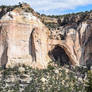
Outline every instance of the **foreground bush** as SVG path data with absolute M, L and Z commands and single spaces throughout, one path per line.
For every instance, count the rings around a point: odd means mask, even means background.
M 86 88 L 86 91 L 88 92 L 92 92 L 92 71 L 88 71 L 87 79 L 86 86 L 87 84 Z
M 12 69 L 1 70 L 0 73 L 1 73 L 0 76 L 1 77 L 0 84 L 0 92 L 91 92 L 92 90 L 92 72 L 88 72 L 88 76 L 87 73 L 87 68 L 79 67 L 71 67 L 71 69 L 69 69 L 69 66 L 65 66 L 63 67 L 56 65 L 52 65 L 50 64 L 47 69 L 41 70 L 35 69 L 29 68 L 31 67 L 22 66 L 19 68 L 20 67 L 16 67 Z

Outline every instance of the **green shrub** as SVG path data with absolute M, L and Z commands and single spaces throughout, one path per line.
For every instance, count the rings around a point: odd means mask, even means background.
M 83 74 L 87 73 L 86 69 L 84 72 L 84 68 L 80 67 L 73 67 L 72 71 L 71 69 L 70 71 L 67 67 L 63 66 L 62 67 L 58 65 L 50 63 L 48 66 L 48 68 L 46 69 L 41 70 L 37 69 L 33 69 L 29 67 L 25 66 L 21 66 L 21 67 L 25 68 L 25 72 L 23 74 L 18 72 L 18 67 L 16 67 L 12 69 L 7 69 L 2 71 L 2 79 L 0 81 L 0 92 L 20 92 L 21 88 L 22 88 L 22 91 L 21 92 L 91 92 L 92 88 L 92 72 L 90 71 L 89 70 L 87 78 L 81 78 L 81 74 L 83 73 Z M 11 75 L 16 77 L 14 82 L 12 82 L 9 78 Z M 30 81 L 28 82 L 27 83 L 28 78 L 26 81 L 26 76 L 29 76 Z M 7 78 L 10 82 L 8 84 L 7 82 Z M 22 83 L 22 80 L 25 80 L 25 84 L 23 81 Z M 85 80 L 87 81 L 88 79 L 88 82 L 85 82 Z M 22 84 L 24 87 L 21 87 Z M 78 72 L 78 76 L 77 74 Z M 80 76 L 79 74 L 80 72 Z
M 89 72 L 88 70 L 88 75 L 87 76 L 88 82 L 85 84 L 87 85 L 86 88 L 87 92 L 92 92 L 92 70 L 90 70 Z

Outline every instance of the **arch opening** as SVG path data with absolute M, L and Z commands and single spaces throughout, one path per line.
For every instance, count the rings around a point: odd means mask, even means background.
M 72 65 L 72 64 L 69 58 L 64 49 L 60 46 L 57 45 L 53 48 L 55 49 L 52 49 L 49 53 L 50 58 L 55 62 L 60 64 L 61 66 L 68 65 Z

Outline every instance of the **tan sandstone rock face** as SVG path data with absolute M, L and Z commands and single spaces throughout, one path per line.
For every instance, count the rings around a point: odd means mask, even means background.
M 76 26 L 76 24 L 72 25 L 74 26 L 71 25 L 63 26 L 58 30 L 56 30 L 52 31 L 50 36 L 49 43 L 49 47 L 50 51 L 52 51 L 56 45 L 57 46 L 58 46 L 62 48 L 68 56 L 69 58 L 69 62 L 70 62 L 74 65 L 84 65 L 88 64 L 92 65 L 92 46 L 91 48 L 92 44 L 92 22 L 88 20 L 88 21 L 83 22 Z
M 49 32 L 48 28 L 35 16 L 39 16 L 35 13 L 29 12 L 31 8 L 30 7 L 29 5 L 25 5 L 25 4 L 15 8 L 8 12 L 6 8 L 4 9 L 5 13 L 0 16 L 1 20 L 0 18 L 0 64 L 1 66 L 12 67 L 19 65 L 23 65 L 31 66 L 34 68 L 46 68 L 51 58 L 54 61 L 58 61 L 62 64 L 61 65 L 67 64 L 78 65 L 84 65 L 89 64 L 87 65 L 92 65 L 92 24 L 92 20 L 85 18 L 85 21 L 80 21 L 80 20 L 82 16 L 78 18 L 75 17 L 74 21 L 72 17 L 68 19 L 69 18 L 65 18 L 61 21 L 63 21 L 60 26 L 59 29 L 51 29 Z M 48 19 L 46 20 L 50 20 L 52 19 Z M 52 20 L 51 24 L 53 22 Z M 63 23 L 66 22 L 66 24 Z M 69 24 L 68 22 L 69 20 Z
M 32 15 L 34 14 L 22 11 L 17 11 L 15 8 L 15 10 L 8 12 L 1 18 L 0 23 L 0 65 L 6 65 L 6 67 L 13 67 L 20 64 L 20 65 L 23 64 L 34 67 L 42 68 L 46 68 L 47 67 L 48 59 L 48 54 L 47 50 L 48 44 L 48 29 L 41 23 L 39 19 Z

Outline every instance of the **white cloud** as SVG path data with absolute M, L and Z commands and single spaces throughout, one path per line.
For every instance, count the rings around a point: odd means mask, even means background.
M 19 2 L 25 2 L 30 3 L 33 8 L 37 11 L 45 11 L 57 9 L 65 10 L 66 9 L 73 9 L 77 7 L 77 6 L 81 6 L 85 5 L 92 4 L 92 0 L 0 0 L 0 4 L 17 4 Z
M 72 9 L 78 6 L 90 4 L 92 4 L 92 0 L 32 0 L 32 6 L 35 7 L 36 10 L 45 10 L 43 11 L 51 9 L 58 9 L 56 8 L 63 9 Z M 31 4 L 31 1 L 30 2 Z

